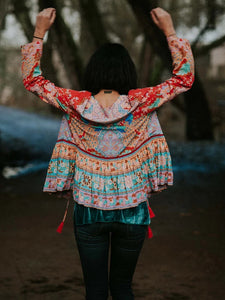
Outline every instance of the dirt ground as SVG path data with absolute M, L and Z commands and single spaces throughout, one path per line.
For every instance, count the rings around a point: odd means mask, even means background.
M 145 241 L 144 247 L 140 257 L 134 278 L 133 286 L 136 299 L 153 300 L 163 299 L 176 300 L 196 299 L 200 300 L 225 299 L 225 196 L 225 171 L 215 172 L 211 174 L 190 171 L 182 172 L 175 172 L 175 185 L 160 194 L 152 196 L 151 206 L 156 215 L 152 222 L 153 238 Z M 56 233 L 56 229 L 60 222 L 64 212 L 66 201 L 47 194 L 42 193 L 45 171 L 15 179 L 5 180 L 1 179 L 0 193 L 1 217 L 0 222 L 1 226 L 0 237 L 1 244 L 0 251 L 1 266 L 0 271 L 0 299 L 58 300 L 64 299 L 68 300 L 73 299 L 79 300 L 84 299 L 84 288 L 80 263 L 73 233 L 72 215 L 73 209 L 72 204 L 62 234 Z

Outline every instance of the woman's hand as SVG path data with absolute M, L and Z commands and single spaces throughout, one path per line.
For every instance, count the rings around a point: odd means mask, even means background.
M 152 9 L 150 13 L 154 23 L 158 26 L 158 28 L 162 30 L 166 36 L 173 35 L 173 34 L 175 35 L 176 34 L 175 31 L 173 24 L 172 18 L 171 18 L 170 14 L 161 8 L 154 8 L 156 9 Z
M 48 8 L 43 10 L 37 15 L 36 22 L 35 30 L 34 35 L 40 38 L 43 38 L 46 32 L 47 32 L 54 22 L 56 15 L 56 9 L 54 8 Z M 36 40 L 35 37 L 34 40 Z

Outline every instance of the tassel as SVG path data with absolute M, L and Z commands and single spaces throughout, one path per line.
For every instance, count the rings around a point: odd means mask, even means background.
M 59 233 L 61 233 L 64 225 L 64 222 L 61 222 L 56 231 Z
M 69 205 L 69 200 L 71 199 L 68 198 L 66 206 L 66 208 L 62 222 L 61 222 L 56 231 L 59 233 L 61 233 L 63 228 L 64 224 L 67 214 Z
M 150 217 L 150 219 L 154 217 L 155 217 L 155 215 L 150 206 L 148 200 L 147 203 Z M 153 235 L 150 225 L 148 225 L 148 237 L 149 239 L 153 237 Z
M 150 206 L 148 204 L 148 206 L 150 217 L 151 218 L 155 217 L 155 215 Z
M 148 228 L 148 237 L 149 239 L 153 237 L 153 234 L 151 229 L 149 225 Z

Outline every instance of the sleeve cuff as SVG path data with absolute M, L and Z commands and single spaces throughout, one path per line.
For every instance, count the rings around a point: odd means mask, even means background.
M 43 45 L 43 41 L 34 41 L 36 42 L 32 42 L 21 46 L 21 48 L 23 59 L 29 55 L 29 56 L 31 55 L 35 55 L 33 54 L 39 53 L 39 56 L 43 55 L 42 54 Z
M 167 41 L 169 42 L 173 40 L 179 39 L 180 38 L 176 35 L 174 35 L 166 37 Z
M 32 42 L 22 45 L 21 44 L 21 49 L 24 50 L 28 49 L 33 47 L 39 49 L 37 48 L 42 49 L 43 43 L 43 42 L 41 39 L 40 41 L 36 41 Z

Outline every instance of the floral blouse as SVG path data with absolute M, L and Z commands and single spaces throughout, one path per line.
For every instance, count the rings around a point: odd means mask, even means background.
M 173 60 L 173 73 L 171 78 L 157 86 L 130 90 L 128 95 L 120 95 L 115 103 L 109 108 L 103 108 L 89 91 L 78 91 L 57 87 L 43 77 L 40 67 L 40 59 L 42 55 L 42 41 L 33 42 L 22 46 L 22 68 L 23 82 L 26 89 L 37 95 L 44 101 L 60 109 L 65 112 L 60 129 L 57 141 L 52 154 L 44 187 L 44 192 L 52 192 L 72 190 L 74 199 L 77 204 L 89 209 L 93 208 L 103 211 L 122 210 L 137 207 L 147 201 L 151 193 L 160 191 L 173 184 L 173 176 L 170 153 L 156 114 L 156 109 L 179 94 L 191 88 L 194 80 L 194 63 L 189 41 L 171 35 L 167 40 Z

